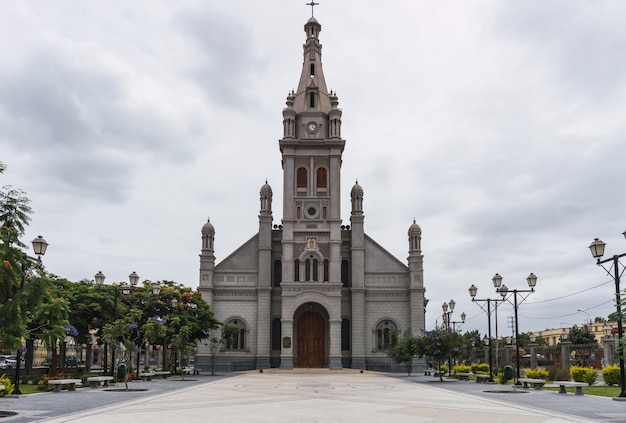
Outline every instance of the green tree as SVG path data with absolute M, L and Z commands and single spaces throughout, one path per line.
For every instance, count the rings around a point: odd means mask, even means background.
M 232 324 L 227 323 L 221 325 L 221 331 L 215 330 L 211 331 L 209 335 L 205 339 L 208 343 L 210 354 L 212 359 L 211 362 L 211 375 L 214 376 L 215 372 L 216 357 L 221 347 L 233 339 L 236 334 L 237 334 L 238 328 L 237 326 Z
M 16 247 L 27 249 L 26 245 L 20 241 L 19 237 L 25 234 L 25 228 L 31 220 L 30 214 L 34 213 L 30 205 L 30 200 L 22 189 L 15 189 L 10 185 L 4 185 L 0 191 L 0 221 L 2 225 L 0 229 L 0 235 L 3 243 L 10 248 L 14 243 Z
M 398 342 L 389 347 L 389 348 L 386 352 L 388 356 L 398 364 L 405 364 L 408 375 L 409 377 L 411 375 L 411 371 L 413 359 L 415 357 L 416 349 L 414 338 L 410 333 L 406 333 L 400 339 L 398 333 L 394 333 L 394 337 L 399 338 Z
M 460 351 L 462 345 L 461 336 L 456 332 L 451 332 L 441 328 L 437 328 L 431 331 L 428 331 L 420 337 L 416 338 L 415 351 L 417 356 L 426 358 L 430 357 L 436 364 L 438 370 L 443 363 L 451 356 L 456 357 Z M 440 380 L 443 381 L 442 373 L 439 371 Z
M 582 327 L 573 326 L 570 331 L 567 339 L 572 345 L 572 350 L 576 351 L 577 355 L 582 356 L 582 365 L 586 366 L 588 362 L 589 357 L 597 347 L 597 340 L 595 336 L 586 325 Z

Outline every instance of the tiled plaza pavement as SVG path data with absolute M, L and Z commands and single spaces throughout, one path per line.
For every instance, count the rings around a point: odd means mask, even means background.
M 479 422 L 536 423 L 619 421 L 612 419 L 569 415 L 578 411 L 572 406 L 587 400 L 589 407 L 620 404 L 626 408 L 626 404 L 589 396 L 577 397 L 549 392 L 518 394 L 487 394 L 475 388 L 473 382 L 432 383 L 429 377 L 393 377 L 383 374 L 372 373 L 316 371 L 312 372 L 290 371 L 243 372 L 226 378 L 196 377 L 197 381 L 184 383 L 170 379 L 150 382 L 133 382 L 131 388 L 149 388 L 147 392 L 112 392 L 83 388 L 75 392 L 49 393 L 31 395 L 17 399 L 6 398 L 0 399 L 0 409 L 17 411 L 19 416 L 0 419 L 4 423 L 51 422 L 131 422 L 135 423 L 150 422 L 270 422 L 275 423 L 298 422 L 334 423 L 367 422 L 387 423 L 457 421 L 465 423 Z M 532 400 L 527 403 L 508 399 L 526 396 L 560 404 L 562 411 L 536 407 Z M 55 409 L 51 414 L 45 410 L 51 407 Z

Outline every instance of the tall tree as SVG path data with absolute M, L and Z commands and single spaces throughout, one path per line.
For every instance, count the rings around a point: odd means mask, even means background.
M 415 340 L 416 344 L 416 356 L 433 359 L 437 366 L 438 371 L 442 365 L 450 356 L 455 357 L 459 352 L 462 344 L 461 337 L 457 332 L 450 332 L 443 328 L 438 328 L 427 332 Z M 443 381 L 442 372 L 439 372 L 440 381 Z
M 25 244 L 20 241 L 19 237 L 23 235 L 26 227 L 32 218 L 30 216 L 33 212 L 30 206 L 30 200 L 22 189 L 15 189 L 10 185 L 4 185 L 0 191 L 0 221 L 3 225 L 0 229 L 0 234 L 3 243 L 10 247 L 14 244 L 20 248 L 28 248 Z

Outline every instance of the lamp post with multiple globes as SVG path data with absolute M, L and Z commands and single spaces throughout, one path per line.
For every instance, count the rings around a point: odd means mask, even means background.
M 621 345 L 623 334 L 620 287 L 620 278 L 622 272 L 620 272 L 620 264 L 624 269 L 624 265 L 620 263 L 620 258 L 625 257 L 626 253 L 615 255 L 603 260 L 601 259 L 604 254 L 606 244 L 596 237 L 589 247 L 593 257 L 597 259 L 597 265 L 603 267 L 606 272 L 614 279 L 615 285 L 615 293 L 617 317 L 618 341 Z M 621 391 L 618 397 L 622 398 L 626 397 L 626 379 L 624 359 L 620 353 L 619 363 L 620 371 L 620 381 Z M 612 269 L 608 269 L 603 265 L 610 262 Z M 626 239 L 626 230 L 622 233 Z
M 497 273 L 496 273 L 492 279 L 493 284 L 497 292 L 511 304 L 510 298 L 513 297 L 513 302 L 515 317 L 516 367 L 516 385 L 521 385 L 520 379 L 520 348 L 519 335 L 518 312 L 518 306 L 527 299 L 529 295 L 533 293 L 537 282 L 537 277 L 531 272 L 527 278 L 527 283 L 530 289 L 526 290 L 520 290 L 516 289 L 510 290 L 507 286 L 502 284 L 503 277 Z M 522 296 L 521 301 L 518 302 L 518 294 L 523 294 L 527 294 L 526 296 Z M 512 294 L 507 297 L 508 294 Z

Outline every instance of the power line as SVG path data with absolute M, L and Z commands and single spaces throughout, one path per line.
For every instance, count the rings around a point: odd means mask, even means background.
M 525 304 L 530 305 L 544 303 L 559 300 L 566 298 L 586 292 L 599 287 L 613 282 L 612 280 L 594 286 L 583 290 L 565 295 L 562 296 L 544 300 L 531 302 L 528 302 Z

